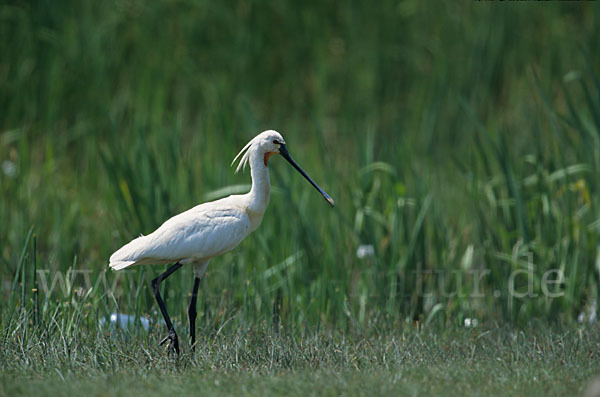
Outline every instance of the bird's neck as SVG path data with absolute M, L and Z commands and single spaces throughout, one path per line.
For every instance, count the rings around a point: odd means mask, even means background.
M 264 156 L 256 152 L 251 154 L 250 159 L 250 163 L 252 182 L 252 188 L 248 194 L 249 198 L 249 202 L 248 209 L 254 212 L 264 213 L 268 204 L 270 196 L 270 181 L 268 169 L 265 163 Z

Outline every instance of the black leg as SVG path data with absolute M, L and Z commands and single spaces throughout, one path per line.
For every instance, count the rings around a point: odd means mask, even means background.
M 164 344 L 168 339 L 170 342 L 170 346 L 174 349 L 178 356 L 179 354 L 178 338 L 166 309 L 163 299 L 161 297 L 159 289 L 160 283 L 168 277 L 183 265 L 177 262 L 156 278 L 151 281 L 152 290 L 156 299 L 163 316 L 168 329 L 168 335 L 160 343 L 160 345 Z
M 188 310 L 191 344 L 192 350 L 195 351 L 195 322 L 197 314 L 197 308 L 196 310 L 197 302 L 197 297 L 200 279 L 199 277 L 195 277 L 194 282 L 192 294 L 189 305 Z

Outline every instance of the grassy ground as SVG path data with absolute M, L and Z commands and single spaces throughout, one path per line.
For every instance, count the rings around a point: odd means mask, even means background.
M 14 334 L 2 347 L 3 372 L 0 393 L 4 395 L 27 394 L 126 395 L 135 391 L 151 395 L 162 395 L 170 393 L 236 395 L 341 395 L 424 395 L 439 394 L 478 395 L 577 395 L 584 391 L 600 370 L 599 357 L 600 340 L 597 327 L 585 330 L 537 329 L 533 325 L 527 333 L 504 328 L 426 332 L 417 332 L 411 328 L 365 335 L 307 332 L 304 336 L 292 337 L 277 335 L 269 331 L 237 330 L 205 337 L 194 356 L 185 346 L 183 355 L 177 359 L 168 356 L 163 349 L 156 346 L 156 334 L 149 337 L 104 333 L 83 333 L 65 344 L 56 338 L 30 337 L 22 340 Z
M 37 388 L 50 395 L 62 387 L 93 394 L 103 393 L 102 384 L 123 393 L 138 384 L 156 393 L 178 387 L 260 394 L 263 389 L 297 394 L 317 386 L 359 395 L 396 388 L 408 394 L 456 389 L 471 394 L 578 393 L 597 371 L 595 319 L 600 289 L 600 11 L 591 3 L 505 5 L 447 2 L 434 6 L 415 0 L 348 3 L 240 0 L 214 3 L 188 0 L 75 1 L 4 2 L 0 4 L 0 297 L 0 375 L 3 394 L 28 393 Z M 119 273 L 105 272 L 109 255 L 136 235 L 149 233 L 168 218 L 201 202 L 248 190 L 249 174 L 234 174 L 228 163 L 250 138 L 267 127 L 281 130 L 294 157 L 337 202 L 333 210 L 280 158 L 270 161 L 273 195 L 261 227 L 234 251 L 212 261 L 200 288 L 198 328 L 205 339 L 198 355 L 175 364 L 156 345 L 164 330 L 136 334 L 125 340 L 104 334 L 97 324 L 114 312 L 160 318 L 147 282 L 164 267 L 147 267 Z M 183 337 L 192 270 L 183 268 L 163 284 L 168 308 Z M 475 319 L 479 324 L 473 332 L 464 328 Z M 424 330 L 417 338 L 412 324 Z M 272 330 L 282 328 L 283 340 Z
M 126 396 L 135 393 L 156 396 L 172 393 L 215 395 L 309 395 L 330 396 L 349 395 L 353 396 L 396 395 L 400 396 L 441 394 L 470 395 L 573 395 L 587 389 L 587 377 L 576 370 L 554 370 L 538 366 L 518 365 L 511 370 L 500 364 L 488 363 L 471 368 L 459 369 L 455 366 L 438 365 L 423 367 L 410 367 L 405 370 L 392 371 L 371 369 L 367 371 L 345 370 L 341 372 L 324 370 L 281 372 L 266 374 L 195 372 L 180 375 L 162 375 L 158 373 L 151 373 L 146 376 L 121 375 L 92 377 L 88 376 L 69 376 L 64 379 L 54 375 L 47 379 L 20 380 L 19 386 L 7 380 L 1 391 L 7 395 L 40 393 L 50 395 L 54 394 L 91 395 L 109 395 Z

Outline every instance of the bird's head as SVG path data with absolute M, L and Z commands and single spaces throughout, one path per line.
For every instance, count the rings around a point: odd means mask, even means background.
M 265 166 L 267 166 L 268 160 L 273 154 L 281 154 L 282 147 L 285 148 L 285 141 L 281 135 L 281 134 L 273 130 L 268 130 L 259 134 L 250 141 L 238 154 L 234 159 L 232 163 L 232 166 L 239 157 L 240 161 L 236 169 L 236 172 L 245 167 L 250 159 L 250 154 L 255 153 L 262 158 Z
M 332 198 L 309 177 L 306 173 L 293 159 L 289 153 L 284 139 L 278 131 L 268 130 L 259 134 L 249 142 L 238 154 L 233 161 L 232 166 L 241 155 L 240 161 L 236 169 L 236 172 L 245 167 L 249 161 L 252 154 L 263 159 L 264 165 L 266 167 L 271 156 L 275 154 L 279 154 L 283 157 L 299 172 L 321 193 L 331 206 L 335 206 Z
M 272 155 L 276 154 L 280 154 L 283 147 L 285 151 L 285 141 L 281 135 L 281 134 L 276 131 L 272 130 L 267 130 L 258 135 L 255 139 L 256 150 L 263 154 L 264 165 L 267 166 L 268 160 Z

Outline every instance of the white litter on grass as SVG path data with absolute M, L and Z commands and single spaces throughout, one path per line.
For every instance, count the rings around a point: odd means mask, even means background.
M 474 318 L 465 318 L 464 321 L 464 326 L 467 328 L 474 328 L 478 326 L 478 319 Z
M 126 314 L 112 313 L 108 321 L 104 318 L 101 318 L 99 322 L 100 327 L 102 328 L 108 325 L 112 328 L 119 328 L 124 329 L 136 327 L 137 320 L 144 330 L 148 331 L 151 323 L 150 319 L 147 317 L 137 317 L 132 315 Z
M 595 323 L 597 319 L 597 301 L 595 298 L 587 308 L 587 312 L 585 311 L 580 312 L 578 316 L 577 321 L 580 323 Z
M 359 259 L 363 259 L 369 257 L 374 257 L 375 253 L 374 246 L 372 245 L 360 245 L 356 251 L 356 255 Z
M 15 163 L 9 160 L 5 160 L 2 164 L 2 170 L 6 176 L 13 178 L 15 177 L 17 172 L 17 168 Z

